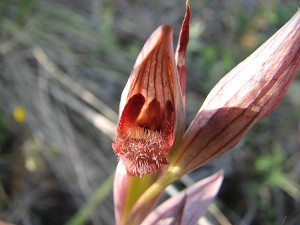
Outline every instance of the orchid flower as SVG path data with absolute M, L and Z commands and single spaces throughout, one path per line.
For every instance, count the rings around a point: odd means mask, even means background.
M 191 199 L 196 198 L 197 190 L 207 190 L 208 184 L 215 187 L 210 194 L 210 201 L 200 200 L 201 206 L 206 206 L 213 198 L 217 192 L 223 177 L 223 172 L 218 173 L 199 185 L 185 191 L 183 195 L 158 208 L 150 213 L 160 195 L 168 185 L 177 179 L 208 162 L 217 156 L 226 152 L 239 142 L 245 133 L 258 121 L 272 111 L 278 104 L 286 92 L 289 85 L 295 76 L 300 63 L 300 10 L 295 14 L 282 28 L 246 59 L 224 76 L 211 91 L 186 131 L 185 130 L 185 91 L 186 69 L 186 53 L 189 36 L 190 11 L 188 2 L 186 2 L 186 12 L 181 29 L 176 53 L 173 52 L 172 39 L 172 29 L 170 25 L 161 26 L 152 34 L 145 44 L 137 59 L 121 97 L 116 141 L 113 145 L 114 151 L 119 158 L 119 162 L 115 176 L 114 191 L 114 197 L 116 224 L 142 224 L 149 225 L 170 217 L 176 218 L 176 205 L 183 208 L 193 206 Z M 185 222 L 177 224 L 194 224 L 196 215 L 203 213 L 200 209 L 199 214 L 181 210 L 180 218 Z M 193 215 L 190 221 L 189 213 Z M 165 222 L 160 224 L 174 224 Z M 192 207 L 197 211 L 198 207 Z

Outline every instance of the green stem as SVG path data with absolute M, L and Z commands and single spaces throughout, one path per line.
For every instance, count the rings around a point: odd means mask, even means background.
M 136 222 L 141 222 L 139 216 L 145 208 L 146 208 L 153 205 L 156 201 L 155 201 L 165 189 L 167 186 L 177 179 L 181 177 L 180 169 L 179 171 L 178 168 L 174 167 L 169 167 L 169 168 L 165 174 L 161 177 L 144 192 L 139 198 L 136 202 L 131 211 L 129 215 L 126 215 L 127 221 L 125 224 L 128 225 L 132 225 L 138 223 Z
M 126 220 L 128 216 L 136 202 L 139 198 L 147 189 L 151 184 L 152 180 L 152 179 L 151 175 L 146 175 L 142 177 L 130 177 L 130 182 L 129 180 L 130 185 L 128 188 L 129 192 L 128 190 L 126 205 L 123 212 L 121 224 L 124 225 L 126 224 Z

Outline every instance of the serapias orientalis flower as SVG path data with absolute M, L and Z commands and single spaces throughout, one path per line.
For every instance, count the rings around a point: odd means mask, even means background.
M 116 142 L 113 146 L 114 151 L 125 166 L 130 175 L 141 176 L 149 173 L 153 173 L 159 169 L 164 165 L 168 164 L 167 155 L 174 142 L 175 137 L 181 131 L 182 134 L 185 119 L 182 95 L 174 56 L 172 40 L 172 30 L 171 26 L 167 25 L 158 28 L 147 41 L 138 57 L 122 95 L 120 107 L 120 119 L 118 124 Z

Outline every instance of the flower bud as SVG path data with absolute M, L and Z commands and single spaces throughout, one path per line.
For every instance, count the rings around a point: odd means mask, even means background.
M 295 76 L 300 62 L 300 11 L 298 11 L 291 20 L 276 33 L 251 55 L 227 74 L 212 90 L 189 127 L 176 154 L 172 160 L 173 169 L 178 168 L 181 174 L 186 173 L 200 166 L 233 147 L 255 123 L 273 110 L 278 104 L 283 97 L 289 85 Z

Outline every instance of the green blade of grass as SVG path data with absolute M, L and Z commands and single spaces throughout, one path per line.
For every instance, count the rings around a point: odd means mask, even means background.
M 65 224 L 68 225 L 82 225 L 86 223 L 91 213 L 97 205 L 99 205 L 104 199 L 104 198 L 108 196 L 112 190 L 114 174 L 112 174 L 107 178 L 95 192 L 91 197 L 87 203 L 81 207 L 77 213 L 71 217 L 69 221 Z

